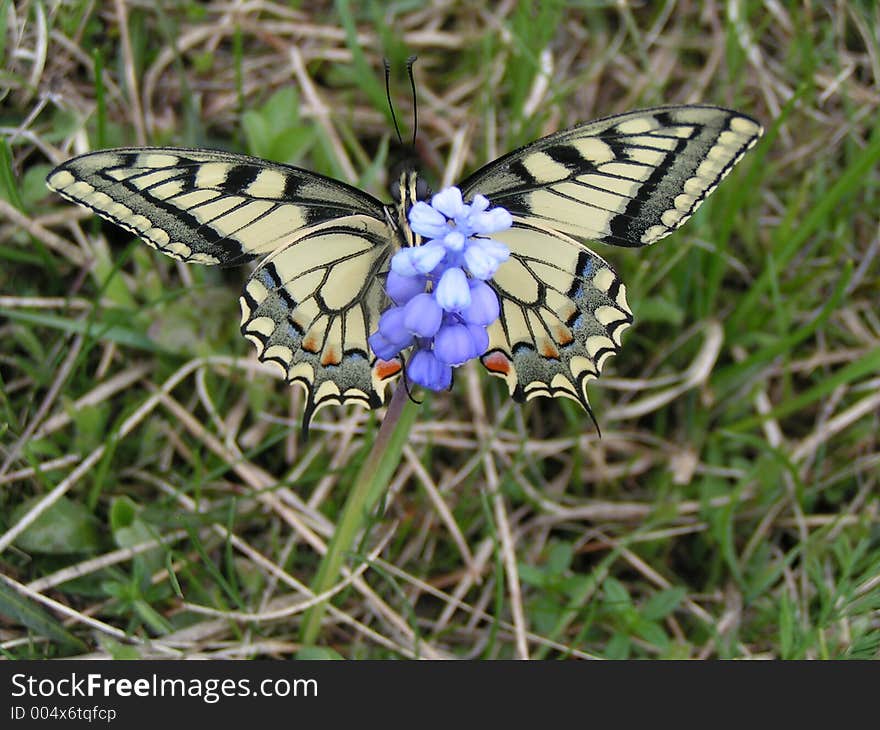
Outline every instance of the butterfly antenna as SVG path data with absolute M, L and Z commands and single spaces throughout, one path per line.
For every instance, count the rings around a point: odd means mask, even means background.
M 414 79 L 413 66 L 418 56 L 412 55 L 407 60 L 407 70 L 411 85 L 413 104 L 413 125 L 412 146 L 415 147 L 417 131 L 418 131 L 418 113 L 416 87 Z
M 386 96 L 391 114 L 395 130 L 399 142 L 402 146 L 402 139 L 391 98 L 390 91 L 390 63 L 388 58 L 383 58 L 386 90 Z

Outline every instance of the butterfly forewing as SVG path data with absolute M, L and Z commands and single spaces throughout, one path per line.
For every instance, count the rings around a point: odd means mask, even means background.
M 49 187 L 135 234 L 160 251 L 179 260 L 209 264 L 235 265 L 272 251 L 288 242 L 298 230 L 335 218 L 361 212 L 383 220 L 383 204 L 358 189 L 308 171 L 247 156 L 218 151 L 171 148 L 119 148 L 74 157 L 54 170 L 47 179 Z
M 654 243 L 683 224 L 760 136 L 762 127 L 749 117 L 722 108 L 702 106 L 656 108 L 624 114 L 585 124 L 541 139 L 511 153 L 477 171 L 460 186 L 466 199 L 479 192 L 524 220 L 555 229 L 584 241 L 597 241 L 630 247 Z
M 373 408 L 381 404 L 385 383 L 399 372 L 401 363 L 376 361 L 366 342 L 385 303 L 382 279 L 396 238 L 389 226 L 384 206 L 370 195 L 345 184 L 308 171 L 247 156 L 218 151 L 175 148 L 120 148 L 83 155 L 61 164 L 46 179 L 50 188 L 143 238 L 151 246 L 182 261 L 233 266 L 266 254 L 266 259 L 248 281 L 241 298 L 243 334 L 256 345 L 259 359 L 279 365 L 290 382 L 303 385 L 308 395 L 304 426 L 316 409 L 328 403 L 359 403 Z

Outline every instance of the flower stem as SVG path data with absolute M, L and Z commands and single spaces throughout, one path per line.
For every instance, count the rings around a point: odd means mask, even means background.
M 311 586 L 312 592 L 317 595 L 329 590 L 340 576 L 344 560 L 380 498 L 384 493 L 402 457 L 402 451 L 417 411 L 416 405 L 409 400 L 405 386 L 402 381 L 394 391 L 385 415 L 370 451 L 359 470 L 345 504 L 336 528 Z M 311 608 L 305 615 L 301 631 L 302 642 L 306 645 L 313 644 L 317 638 L 327 603 L 323 602 Z

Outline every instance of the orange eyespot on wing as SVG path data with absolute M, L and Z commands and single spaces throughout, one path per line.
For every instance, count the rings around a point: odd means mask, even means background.
M 512 362 L 506 354 L 496 351 L 492 351 L 482 357 L 482 362 L 489 372 L 496 374 L 500 374 L 503 376 L 509 375 L 512 371 Z

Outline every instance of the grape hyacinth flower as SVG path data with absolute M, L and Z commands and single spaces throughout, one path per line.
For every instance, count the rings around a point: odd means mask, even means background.
M 487 282 L 509 256 L 509 248 L 489 236 L 512 226 L 511 214 L 502 207 L 489 208 L 489 200 L 478 194 L 466 205 L 458 187 L 449 187 L 434 195 L 430 202 L 418 201 L 411 207 L 408 216 L 412 230 L 424 239 L 423 245 L 401 249 L 393 256 L 385 288 L 393 304 L 380 317 L 377 331 L 370 336 L 369 345 L 380 359 L 389 360 L 412 346 L 406 369 L 407 377 L 416 384 L 437 391 L 449 388 L 452 382 L 452 369 L 484 354 L 489 344 L 487 327 L 499 317 L 500 305 L 496 292 Z

